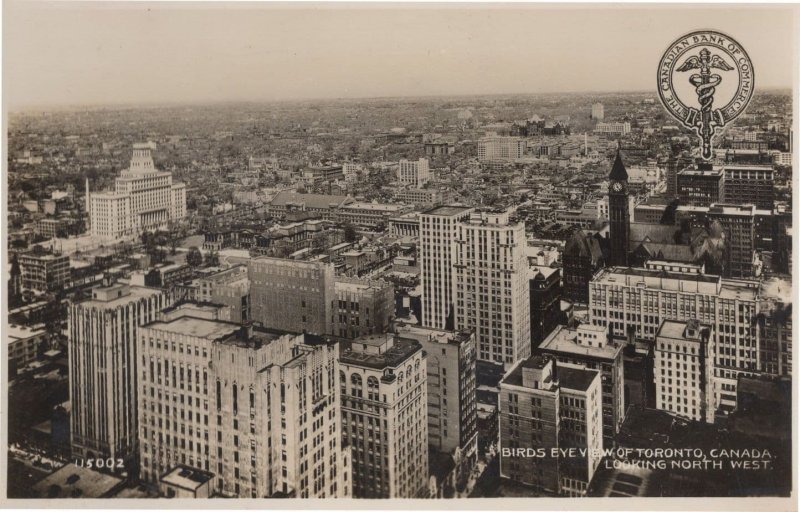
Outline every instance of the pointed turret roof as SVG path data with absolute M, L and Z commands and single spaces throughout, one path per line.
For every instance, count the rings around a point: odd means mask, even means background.
M 584 258 L 590 258 L 592 262 L 598 261 L 602 256 L 602 251 L 596 238 L 589 236 L 581 229 L 576 229 L 570 239 L 566 242 L 565 246 L 564 253 L 574 256 Z
M 610 173 L 609 178 L 611 180 L 623 181 L 628 179 L 628 175 L 622 160 L 619 150 L 617 150 L 617 154 Z

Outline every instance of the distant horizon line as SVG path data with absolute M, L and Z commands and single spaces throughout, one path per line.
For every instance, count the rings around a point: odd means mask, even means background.
M 60 111 L 129 109 L 136 108 L 183 107 L 206 106 L 295 103 L 366 101 L 395 100 L 426 100 L 466 98 L 511 97 L 551 96 L 562 95 L 566 96 L 583 95 L 592 96 L 615 95 L 640 95 L 645 94 L 657 97 L 657 90 L 636 90 L 600 91 L 570 91 L 566 92 L 556 91 L 529 93 L 470 93 L 446 95 L 447 94 L 374 96 L 287 98 L 269 100 L 265 99 L 191 100 L 151 101 L 139 102 L 133 101 L 109 103 L 37 104 L 6 109 L 9 114 L 16 114 L 54 110 Z M 793 86 L 767 86 L 755 91 L 756 95 L 766 92 L 774 93 L 779 92 L 787 92 L 792 95 Z

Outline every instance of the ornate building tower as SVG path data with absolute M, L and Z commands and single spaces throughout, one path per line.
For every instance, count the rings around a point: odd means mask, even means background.
M 628 186 L 628 175 L 618 151 L 609 176 L 609 190 L 608 194 L 610 229 L 610 265 L 628 266 L 628 258 L 630 231 L 630 220 Z

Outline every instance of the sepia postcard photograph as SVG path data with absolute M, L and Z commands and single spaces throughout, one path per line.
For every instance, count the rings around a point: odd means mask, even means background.
M 4 0 L 2 10 L 2 342 L 0 348 L 0 508 L 518 509 L 691 510 L 797 510 L 796 384 L 793 379 L 794 174 L 797 134 L 800 10 L 798 4 L 677 4 L 197 2 Z

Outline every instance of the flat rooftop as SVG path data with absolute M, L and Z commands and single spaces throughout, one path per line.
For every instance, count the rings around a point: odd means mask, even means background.
M 756 211 L 756 207 L 753 205 L 744 205 L 730 204 L 716 203 L 709 206 L 708 213 L 711 214 L 737 215 L 746 216 L 753 216 Z
M 444 344 L 450 344 L 459 345 L 464 342 L 469 340 L 471 336 L 469 332 L 457 332 L 434 328 L 424 327 L 413 324 L 406 324 L 398 323 L 396 330 L 398 337 L 414 339 L 421 343 L 426 342 L 434 342 Z
M 183 465 L 178 465 L 162 477 L 161 480 L 164 483 L 192 491 L 194 491 L 201 486 L 213 478 L 213 474 Z
M 747 170 L 770 171 L 774 171 L 774 169 L 771 165 L 767 164 L 726 164 L 723 166 L 725 170 Z M 740 149 L 736 151 L 741 151 Z
M 390 218 L 390 221 L 397 222 L 418 222 L 419 212 L 414 211 L 406 213 L 399 216 Z
M 151 169 L 137 169 L 133 170 L 129 169 L 123 170 L 120 174 L 116 179 L 122 181 L 130 181 L 140 179 L 142 175 L 147 175 L 148 177 L 159 176 L 157 177 L 171 176 L 171 173 L 167 171 L 163 171 L 153 168 Z
M 599 372 L 595 370 L 580 369 L 556 365 L 554 375 L 556 384 L 561 388 L 582 391 L 586 391 L 596 378 L 598 378 Z M 510 372 L 503 377 L 502 383 L 515 386 L 523 386 L 523 368 L 542 369 L 547 365 L 547 359 L 539 355 L 534 355 L 516 365 Z M 547 387 L 541 389 L 547 390 Z M 551 382 L 549 380 L 544 383 Z
M 23 339 L 27 339 L 45 333 L 46 331 L 43 325 L 33 327 L 14 325 L 8 325 L 7 336 L 9 342 Z
M 452 216 L 467 212 L 474 208 L 463 206 L 439 206 L 423 212 L 422 213 L 426 215 L 448 216 Z
M 167 332 L 212 340 L 220 340 L 227 337 L 241 329 L 239 325 L 229 322 L 215 320 L 211 320 L 189 316 L 183 316 L 169 321 L 156 321 L 144 325 L 144 327 L 164 332 Z
M 44 260 L 48 261 L 53 260 L 65 258 L 69 259 L 69 256 L 62 254 L 58 254 L 51 251 L 45 252 L 37 253 L 33 251 L 28 251 L 20 255 L 20 258 L 33 258 L 39 260 Z
M 523 386 L 523 369 L 527 368 L 532 369 L 541 370 L 547 365 L 548 361 L 542 354 L 535 354 L 517 363 L 507 374 L 503 375 L 498 385 L 506 384 L 519 387 Z M 479 386 L 479 389 L 484 388 L 490 388 L 487 386 Z M 547 383 L 551 383 L 549 379 L 544 382 Z M 541 388 L 545 390 L 549 388 Z
M 594 380 L 598 378 L 599 372 L 595 370 L 580 369 L 563 366 L 557 366 L 557 379 L 559 387 L 579 391 L 586 391 L 590 387 Z
M 340 355 L 340 363 L 349 365 L 366 367 L 376 369 L 381 369 L 389 367 L 397 367 L 417 352 L 422 350 L 422 346 L 415 340 L 400 338 L 395 339 L 393 345 L 388 349 L 381 353 L 369 353 L 351 349 L 353 345 L 364 344 L 375 346 L 379 346 L 386 342 L 386 335 L 371 336 L 354 339 L 351 346 L 343 350 Z
M 335 279 L 335 289 L 354 291 L 372 289 L 381 290 L 389 287 L 393 285 L 387 281 L 379 280 L 362 279 L 343 276 L 337 276 Z
M 688 293 L 697 293 L 717 295 L 724 298 L 746 300 L 751 301 L 757 298 L 759 282 L 755 280 L 722 278 L 716 275 L 674 272 L 664 270 L 622 267 L 611 267 L 601 271 L 593 282 L 612 285 L 637 286 L 643 286 L 647 288 Z
M 556 353 L 590 357 L 594 359 L 614 360 L 622 349 L 621 345 L 609 344 L 607 343 L 603 346 L 594 346 L 582 345 L 578 343 L 578 333 L 576 329 L 569 329 L 559 325 L 539 346 L 539 350 Z
M 687 326 L 687 321 L 665 320 L 658 329 L 657 337 L 663 337 L 673 339 L 677 339 L 689 341 L 700 341 L 684 337 L 684 333 Z M 701 328 L 707 327 L 709 325 L 698 323 L 696 327 Z
M 98 498 L 106 496 L 122 484 L 122 479 L 106 474 L 95 471 L 70 463 L 36 483 L 33 487 L 34 493 L 43 498 Z
M 161 289 L 138 286 L 129 286 L 129 294 L 109 300 L 100 300 L 91 298 L 78 302 L 83 308 L 91 308 L 91 307 L 112 309 L 138 300 L 144 298 L 148 298 L 162 293 Z M 120 287 L 123 285 L 114 285 Z
M 185 335 L 205 339 L 210 341 L 245 347 L 255 347 L 267 345 L 276 340 L 286 336 L 299 336 L 299 334 L 272 328 L 258 326 L 254 326 L 248 331 L 246 327 L 239 324 L 222 320 L 216 320 L 197 317 L 188 314 L 169 320 L 160 320 L 146 324 L 142 327 L 160 331 Z M 303 341 L 309 346 L 326 342 L 326 339 L 306 334 Z
M 405 205 L 378 203 L 368 203 L 362 202 L 360 203 L 351 203 L 340 208 L 343 210 L 365 210 L 378 211 L 397 212 L 407 207 Z
M 351 242 L 343 242 L 338 244 L 337 244 L 328 248 L 328 251 L 333 251 L 345 248 L 350 246 L 354 244 Z
M 252 264 L 276 266 L 283 267 L 311 269 L 323 268 L 325 266 L 318 263 L 280 258 L 265 256 L 259 256 L 250 260 Z M 248 259 L 250 254 L 246 251 L 242 251 L 247 254 Z M 257 267 L 256 270 L 260 270 Z
M 713 178 L 721 178 L 724 171 L 720 168 L 706 169 L 701 169 L 689 168 L 683 170 L 678 173 L 680 175 L 699 176 Z
M 715 283 L 721 280 L 720 276 L 712 275 L 683 273 L 652 269 L 624 267 L 609 267 L 600 273 L 594 281 L 606 283 L 615 282 L 618 278 L 627 277 L 632 278 L 628 284 L 634 284 L 639 281 L 641 281 L 634 278 L 655 278 L 674 279 L 710 283 Z

